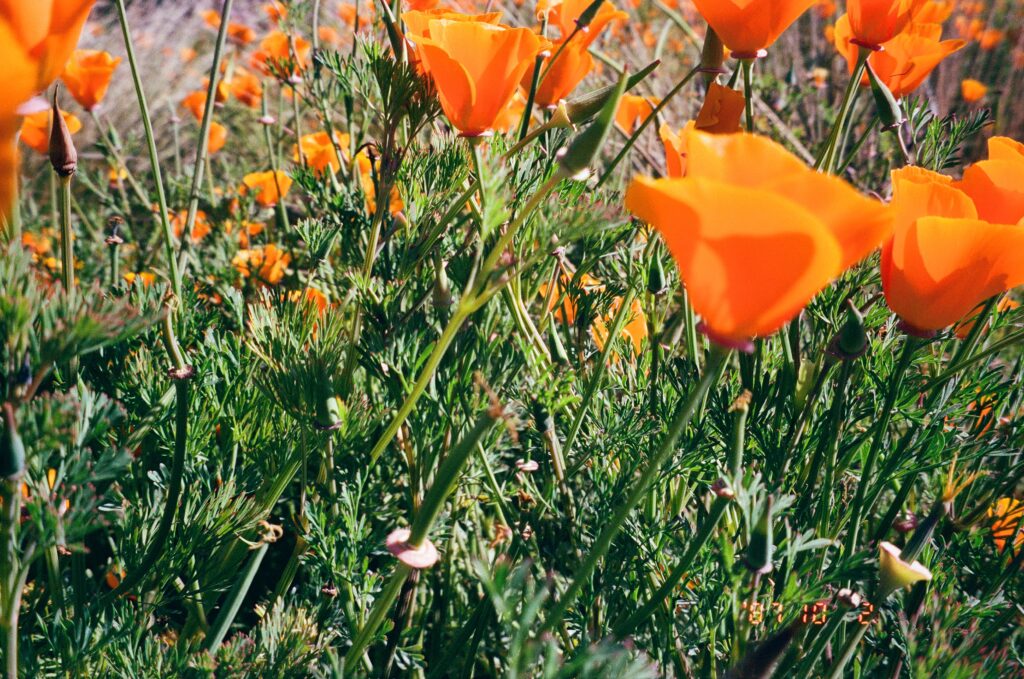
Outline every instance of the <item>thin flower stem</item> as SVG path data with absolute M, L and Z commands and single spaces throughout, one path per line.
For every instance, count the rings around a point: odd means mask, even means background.
M 73 300 L 75 287 L 74 258 L 74 237 L 71 222 L 71 186 L 72 176 L 58 178 L 60 182 L 59 191 L 59 215 L 61 230 L 62 282 L 65 292 Z
M 203 115 L 200 127 L 197 152 L 194 165 L 187 214 L 181 237 L 181 249 L 179 263 L 179 270 L 184 271 L 187 266 L 187 251 L 192 241 L 191 237 L 198 213 L 199 200 L 209 148 L 209 135 L 213 120 L 214 105 L 220 77 L 220 65 L 228 31 L 230 16 L 234 0 L 224 0 L 218 33 L 214 48 L 213 59 L 209 73 L 209 83 L 207 89 Z
M 837 157 L 841 150 L 837 148 L 842 137 L 843 130 L 848 121 L 854 100 L 859 89 L 859 85 L 866 68 L 867 60 L 871 51 L 865 48 L 860 48 L 857 63 L 846 88 L 840 110 L 836 120 L 830 132 L 826 145 L 814 168 L 829 174 L 834 173 Z
M 746 129 L 748 133 L 754 132 L 753 103 L 753 87 L 752 83 L 754 59 L 742 59 L 740 62 L 743 75 L 744 85 L 745 111 L 745 117 Z
M 828 679 L 840 679 L 843 675 L 845 667 L 855 654 L 860 642 L 864 637 L 869 627 L 868 625 L 858 624 L 852 634 L 849 635 L 838 658 L 834 663 L 828 674 Z
M 146 136 L 148 152 L 156 190 L 160 222 L 163 231 L 166 257 L 173 290 L 176 297 L 182 298 L 182 281 L 174 251 L 174 237 L 168 213 L 167 201 L 153 126 L 145 93 L 143 88 L 125 8 L 125 0 L 114 0 L 118 13 L 120 25 Z
M 915 351 L 922 344 L 919 339 L 907 336 L 897 364 L 889 378 L 889 386 L 868 454 L 861 472 L 860 479 L 851 508 L 851 515 L 845 553 L 851 553 L 856 546 L 860 528 L 860 522 L 868 508 L 864 506 L 867 489 L 871 482 L 877 459 L 886 439 L 893 411 L 906 374 L 911 364 Z
M 705 403 L 705 396 L 712 386 L 720 378 L 720 371 L 731 352 L 714 346 L 711 351 L 704 375 L 688 396 L 680 403 L 667 433 L 658 449 L 647 462 L 628 494 L 605 524 L 584 561 L 577 567 L 569 587 L 561 596 L 545 620 L 543 630 L 549 631 L 561 624 L 568 610 L 592 575 L 598 563 L 607 553 L 614 539 L 621 530 L 629 515 L 640 503 L 660 473 L 664 464 L 675 451 L 678 440 Z

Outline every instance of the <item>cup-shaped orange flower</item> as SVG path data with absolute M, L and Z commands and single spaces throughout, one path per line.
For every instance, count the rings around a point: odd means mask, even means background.
M 278 170 L 253 173 L 246 175 L 243 179 L 241 191 L 245 193 L 252 193 L 257 204 L 266 207 L 271 207 L 277 204 L 289 191 L 292 181 L 284 172 Z
M 888 236 L 893 222 L 888 207 L 864 197 L 840 179 L 815 172 L 779 145 L 763 137 L 745 134 L 717 135 L 691 130 L 684 132 L 688 166 L 686 178 L 654 180 L 642 177 L 635 179 L 626 193 L 626 208 L 655 227 L 663 237 L 676 262 L 695 309 L 701 316 L 706 334 L 726 346 L 747 347 L 751 339 L 773 333 L 800 311 L 814 296 L 845 269 L 864 258 Z
M 341 164 L 337 149 L 346 150 L 349 145 L 349 134 L 335 135 L 335 144 L 327 132 L 322 131 L 301 136 L 299 145 L 293 147 L 293 158 L 296 162 L 300 161 L 300 149 L 306 164 L 315 172 L 321 175 L 328 167 L 332 173 L 339 171 Z
M 868 59 L 869 64 L 877 76 L 898 100 L 917 89 L 943 59 L 960 49 L 966 44 L 963 40 L 941 40 L 942 25 L 931 23 L 914 23 L 883 45 L 884 49 L 871 54 Z M 854 73 L 859 51 L 858 46 L 852 42 L 853 35 L 848 14 L 844 15 L 835 23 L 834 40 L 837 48 L 848 63 L 850 73 Z M 870 81 L 865 73 L 861 85 L 868 86 Z
M 786 29 L 818 0 L 694 0 L 694 5 L 736 58 L 755 58 L 770 47 Z
M 493 12 L 478 14 L 468 14 L 460 13 L 444 7 L 425 9 L 415 9 L 402 13 L 401 17 L 407 28 L 408 34 L 431 37 L 429 25 L 431 21 L 440 19 L 454 21 L 484 23 L 498 25 L 502 16 L 502 12 Z
M 76 50 L 67 63 L 61 77 L 69 92 L 80 105 L 88 111 L 93 111 L 106 95 L 114 72 L 122 60 L 114 57 L 109 53 L 99 50 Z
M 905 168 L 893 172 L 893 207 L 896 223 L 892 238 L 883 249 L 881 267 L 883 287 L 888 305 L 902 320 L 905 331 L 921 336 L 929 336 L 965 318 L 984 300 L 1024 283 L 1024 226 L 1013 224 L 995 224 L 979 219 L 975 201 L 956 187 L 950 178 L 919 168 Z
M 852 43 L 876 51 L 880 50 L 883 44 L 889 41 L 904 29 L 913 17 L 913 11 L 920 0 L 848 0 L 847 7 L 851 30 L 853 34 Z
M 529 29 L 474 22 L 435 19 L 428 22 L 429 37 L 415 34 L 408 36 L 415 45 L 424 68 L 435 84 L 442 107 L 450 122 L 466 137 L 476 137 L 491 132 L 500 113 L 511 100 L 525 73 L 546 43 Z
M 954 184 L 971 198 L 977 210 L 978 217 L 987 221 L 1004 224 L 1018 224 L 1024 227 L 1024 145 L 1005 137 L 993 137 L 988 142 L 989 158 L 974 164 L 965 169 L 962 180 Z
M 561 33 L 561 39 L 568 39 L 576 30 L 582 15 L 592 3 L 592 0 L 563 0 L 559 2 L 550 4 L 549 22 L 553 25 L 558 26 Z M 591 20 L 577 32 L 577 36 L 581 37 L 587 46 L 593 43 L 605 28 L 613 22 L 627 20 L 628 16 L 625 12 L 616 9 L 612 2 L 604 2 L 599 7 Z
M 540 106 L 549 108 L 557 105 L 559 101 L 566 98 L 592 69 L 594 61 L 585 42 L 577 37 L 573 39 L 559 51 L 560 44 L 552 45 L 551 51 L 554 56 L 544 60 L 540 70 L 543 77 L 538 86 L 535 97 L 535 103 Z M 531 85 L 535 69 L 529 68 L 526 73 L 522 82 L 524 88 L 528 89 Z

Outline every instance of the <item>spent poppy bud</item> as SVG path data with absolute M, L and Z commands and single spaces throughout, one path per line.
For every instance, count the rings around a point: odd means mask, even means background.
M 558 155 L 560 176 L 568 178 L 582 178 L 589 170 L 591 164 L 604 145 L 608 135 L 613 126 L 619 103 L 626 89 L 627 77 L 625 73 L 620 78 L 614 90 L 605 102 L 597 119 L 571 142 L 568 147 L 563 148 Z
M 899 103 L 891 91 L 879 78 L 868 62 L 866 68 L 877 111 L 883 130 L 889 131 L 897 129 L 905 120 Z
M 755 573 L 764 574 L 771 572 L 773 568 L 772 560 L 774 551 L 773 534 L 772 509 L 773 501 L 770 495 L 766 500 L 764 509 L 751 534 L 746 556 L 746 562 L 749 569 Z
M 848 300 L 846 310 L 846 319 L 843 325 L 828 346 L 828 353 L 835 358 L 842 360 L 852 360 L 860 357 L 867 351 L 868 341 L 863 316 L 852 300 Z
M 24 446 L 17 430 L 13 408 L 10 403 L 4 403 L 2 421 L 3 431 L 0 440 L 0 478 L 11 480 L 17 480 L 24 471 L 25 463 L 25 453 Z
M 70 131 L 57 103 L 57 92 L 55 88 L 52 107 L 53 116 L 49 144 L 49 155 L 51 163 L 56 173 L 62 177 L 71 177 L 77 169 L 77 154 Z

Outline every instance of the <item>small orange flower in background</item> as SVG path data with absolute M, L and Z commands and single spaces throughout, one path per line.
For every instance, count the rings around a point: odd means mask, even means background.
M 334 47 L 339 47 L 342 43 L 342 39 L 340 35 L 336 30 L 329 26 L 320 26 L 318 29 L 318 38 L 322 44 L 330 45 Z
M 1001 30 L 993 28 L 988 28 L 983 31 L 978 38 L 980 48 L 984 51 L 990 51 L 999 45 L 1005 39 L 1005 32 Z
M 287 194 L 293 181 L 283 171 L 277 171 L 270 171 L 251 173 L 244 177 L 241 192 L 253 194 L 257 204 L 264 207 L 273 207 Z
M 250 247 L 251 237 L 262 233 L 267 226 L 261 222 L 253 222 L 247 221 L 242 223 L 238 233 L 238 242 L 241 248 L 245 249 Z M 226 231 L 229 235 L 233 233 L 235 224 L 228 222 L 226 226 Z
M 131 286 L 137 281 L 141 283 L 143 287 L 147 287 L 153 284 L 156 280 L 155 274 L 148 272 L 126 272 L 123 276 L 123 278 L 128 285 Z
M 595 64 L 584 41 L 575 37 L 559 52 L 559 44 L 553 45 L 550 50 L 553 55 L 558 55 L 552 66 L 551 57 L 544 59 L 539 72 L 544 75 L 538 86 L 534 100 L 538 106 L 549 108 L 555 107 L 559 101 L 565 99 L 592 69 Z M 525 74 L 522 83 L 524 88 L 529 89 L 536 69 L 530 67 Z
M 211 155 L 217 153 L 225 146 L 228 134 L 227 128 L 223 125 L 215 121 L 211 121 L 208 139 L 208 151 Z
M 300 147 L 305 161 L 312 170 L 317 173 L 323 173 L 328 167 L 333 174 L 340 169 L 341 163 L 335 146 L 327 132 L 323 131 L 301 136 L 299 145 L 293 145 L 293 159 L 298 163 L 300 159 L 299 154 Z M 349 135 L 343 134 L 335 137 L 337 147 L 344 151 L 350 144 Z
M 91 112 L 105 97 L 115 70 L 122 60 L 114 57 L 107 52 L 98 50 L 76 50 L 69 60 L 61 77 L 69 92 L 82 107 Z
M 986 85 L 975 79 L 968 78 L 961 81 L 961 93 L 964 100 L 969 103 L 974 103 L 980 101 L 986 96 L 988 89 Z
M 634 179 L 626 194 L 626 208 L 658 230 L 673 255 L 695 310 L 701 315 L 705 332 L 719 344 L 748 349 L 753 338 L 771 334 L 794 317 L 816 294 L 841 273 L 871 253 L 892 231 L 892 216 L 887 206 L 865 197 L 838 178 L 817 173 L 778 144 L 766 138 L 742 133 L 717 135 L 692 130 L 686 131 L 687 177 L 656 180 L 644 177 Z
M 43 155 L 49 155 L 49 141 L 51 124 L 53 119 L 51 110 L 43 110 L 24 117 L 21 128 L 20 139 L 28 147 Z M 75 116 L 63 110 L 62 115 L 71 134 L 75 134 L 82 129 L 82 122 Z
M 693 4 L 719 36 L 734 58 L 754 58 L 773 44 L 783 32 L 818 0 L 693 0 Z
M 202 90 L 197 90 L 187 95 L 182 100 L 180 105 L 191 113 L 197 121 L 201 121 L 205 110 L 206 96 L 206 92 Z
M 847 0 L 847 8 L 853 44 L 868 48 L 876 51 L 902 31 L 911 20 L 916 4 L 914 0 Z
M 507 133 L 518 129 L 525 111 L 526 99 L 521 88 L 513 96 L 513 98 L 507 106 L 501 112 L 495 122 L 494 129 L 497 132 Z
M 264 284 L 275 285 L 282 281 L 292 257 L 272 244 L 260 247 L 239 251 L 232 260 L 233 267 L 245 278 L 255 278 Z
M 559 2 L 548 2 L 538 3 L 538 15 L 547 11 L 550 25 L 559 27 L 561 39 L 565 40 L 576 30 L 578 21 L 583 13 L 591 4 L 593 0 L 563 0 Z M 591 45 L 600 35 L 603 30 L 613 22 L 628 20 L 628 14 L 616 8 L 611 2 L 604 2 L 600 6 L 590 23 L 585 29 L 578 32 L 587 46 Z
M 889 89 L 896 98 L 900 99 L 917 89 L 943 59 L 960 49 L 966 44 L 963 40 L 941 40 L 942 26 L 935 23 L 913 23 L 883 45 L 884 49 L 871 54 L 868 59 L 869 64 L 877 76 Z M 859 49 L 853 42 L 853 35 L 848 14 L 836 22 L 834 41 L 839 52 L 847 60 L 849 72 L 853 73 L 857 62 Z M 862 80 L 862 86 L 869 86 L 869 79 L 866 73 Z
M 198 210 L 196 215 L 191 234 L 191 241 L 198 243 L 210 233 L 212 229 L 206 214 L 203 210 Z M 182 237 L 187 220 L 187 211 L 182 211 L 173 215 L 171 222 L 175 237 L 179 239 Z
M 557 281 L 556 288 L 550 295 L 550 300 L 548 304 L 548 311 L 554 312 L 557 321 L 571 325 L 575 323 L 577 315 L 577 302 L 579 295 L 593 293 L 604 289 L 604 285 L 588 273 L 583 273 L 578 276 L 577 285 L 570 289 L 574 276 L 567 272 L 563 272 Z M 549 295 L 549 283 L 544 283 L 540 286 L 539 294 L 542 299 L 547 299 Z
M 997 549 L 1001 553 L 1005 550 L 1007 543 L 1012 543 L 1015 552 L 1024 542 L 1024 530 L 1022 530 L 1021 521 L 1024 516 L 1024 504 L 1012 497 L 999 498 L 987 511 L 988 517 L 993 520 L 991 527 L 993 539 Z
M 966 339 L 973 330 L 977 323 L 979 314 L 987 305 L 981 304 L 974 309 L 968 318 L 956 326 L 955 331 L 956 336 L 960 339 Z M 1003 314 L 1014 310 L 1020 308 L 1021 304 L 1009 297 L 1004 297 L 996 304 L 995 311 L 998 314 Z M 989 323 L 986 321 L 985 329 L 989 328 Z
M 289 292 L 288 299 L 291 302 L 296 303 L 302 300 L 311 305 L 317 310 L 318 315 L 322 316 L 326 311 L 328 307 L 328 301 L 326 295 L 315 288 L 307 287 L 304 291 L 294 290 Z
M 263 88 L 262 83 L 258 77 L 250 72 L 240 67 L 236 67 L 232 75 L 230 82 L 227 83 L 234 97 L 241 103 L 246 106 L 253 108 L 258 108 L 261 103 Z
M 264 4 L 262 8 L 264 13 L 271 22 L 271 23 L 276 24 L 287 18 L 287 8 L 280 2 L 276 0 Z
M 546 43 L 530 30 L 483 23 L 476 21 L 455 21 L 447 19 L 435 19 L 428 22 L 428 36 L 411 34 L 407 37 L 415 46 L 422 65 L 435 84 L 442 107 L 451 124 L 465 137 L 475 137 L 490 133 L 503 109 L 509 104 L 525 73 Z
M 245 46 L 251 43 L 255 40 L 256 36 L 255 30 L 244 24 L 231 22 L 228 26 L 228 38 L 237 45 Z
M 648 335 L 647 321 L 639 299 L 634 299 L 630 306 L 629 313 L 620 335 L 631 342 L 634 356 L 639 355 L 644 341 Z M 602 318 L 596 318 L 590 328 L 592 337 L 599 350 L 603 351 L 609 335 L 609 327 L 622 306 L 622 298 L 617 296 L 610 306 L 607 314 Z M 613 353 L 612 360 L 617 361 L 619 356 Z
M 1024 228 L 1015 224 L 994 224 L 978 218 L 981 204 L 948 177 L 919 168 L 910 167 L 892 172 L 894 194 L 892 203 L 896 218 L 895 234 L 883 249 L 881 268 L 883 286 L 888 306 L 903 320 L 906 331 L 927 337 L 964 319 L 983 301 L 999 293 L 1024 283 Z
M 649 117 L 653 114 L 655 108 L 659 105 L 661 100 L 657 98 L 626 94 L 622 97 L 616 110 L 615 121 L 625 132 L 632 133 Z
M 376 197 L 376 188 L 374 182 L 374 164 L 371 160 L 365 148 L 356 155 L 356 162 L 360 175 L 360 184 L 366 200 L 366 209 L 369 214 L 374 214 L 377 208 Z M 389 211 L 393 215 L 404 209 L 404 204 L 399 193 L 398 188 L 393 186 L 391 190 L 389 205 Z M 379 170 L 379 158 L 374 162 Z
M 250 64 L 265 75 L 282 72 L 290 66 L 291 70 L 288 75 L 294 77 L 308 66 L 310 57 L 311 45 L 308 41 L 298 36 L 294 36 L 294 56 L 290 43 L 289 36 L 280 31 L 273 31 L 264 38 L 259 44 L 259 49 L 252 54 Z

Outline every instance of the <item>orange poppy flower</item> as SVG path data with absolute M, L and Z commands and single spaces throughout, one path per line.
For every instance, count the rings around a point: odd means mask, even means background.
M 986 96 L 988 89 L 983 83 L 975 79 L 968 78 L 961 81 L 961 93 L 965 102 L 972 103 L 978 102 Z
M 122 277 L 129 286 L 133 285 L 135 281 L 139 281 L 143 287 L 148 287 L 156 281 L 156 275 L 150 272 L 126 272 Z
M 418 55 L 424 68 L 435 84 L 442 107 L 450 122 L 466 137 L 476 137 L 492 131 L 497 118 L 512 98 L 523 76 L 545 44 L 532 30 L 483 23 L 433 19 L 428 22 L 429 37 L 412 34 L 408 37 L 416 46 Z
M 246 106 L 253 108 L 257 108 L 261 105 L 261 101 L 263 89 L 262 83 L 258 77 L 250 72 L 238 67 L 236 67 L 228 84 L 234 97 L 241 103 Z
M 356 162 L 360 175 L 360 182 L 364 195 L 368 214 L 374 214 L 377 208 L 376 197 L 376 189 L 374 181 L 374 175 L 375 169 L 365 148 L 356 155 Z M 404 209 L 404 204 L 399 193 L 397 186 L 392 186 L 389 203 L 389 211 L 393 215 Z M 380 161 L 376 159 L 376 165 L 378 170 Z
M 311 287 L 307 287 L 304 291 L 295 290 L 289 291 L 288 298 L 289 302 L 298 303 L 301 299 L 315 308 L 319 316 L 323 316 L 327 309 L 328 305 L 328 301 L 326 295 L 321 291 Z
M 256 203 L 264 207 L 273 207 L 288 193 L 293 180 L 280 170 L 251 173 L 245 176 L 240 191 L 244 193 L 250 192 L 254 194 L 254 199 Z
M 211 121 L 208 139 L 208 153 L 212 155 L 222 150 L 226 143 L 228 132 L 227 128 L 223 125 L 215 121 Z
M 1024 529 L 1022 529 L 1021 521 L 1024 516 L 1024 504 L 1012 497 L 1005 497 L 997 500 L 993 506 L 988 509 L 987 513 L 989 518 L 993 520 L 991 527 L 993 539 L 997 549 L 1001 554 L 1005 549 L 1007 544 L 1012 542 L 1015 551 L 1024 541 Z
M 433 9 L 437 7 L 439 3 L 439 0 L 407 0 L 406 4 L 411 10 L 420 11 Z
M 647 321 L 640 300 L 634 299 L 630 306 L 629 313 L 620 335 L 631 342 L 634 355 L 639 355 L 644 341 L 648 335 Z M 622 298 L 617 296 L 610 306 L 606 315 L 595 319 L 590 329 L 592 337 L 599 350 L 603 351 L 609 335 L 609 326 L 614 320 L 622 305 Z M 619 356 L 613 355 L 611 360 L 616 361 Z
M 61 77 L 69 92 L 84 109 L 91 111 L 103 100 L 108 90 L 114 70 L 121 63 L 121 58 L 115 58 L 108 52 L 97 50 L 76 50 L 71 56 Z
M 185 98 L 183 98 L 180 105 L 191 113 L 197 121 L 201 121 L 205 110 L 206 98 L 206 92 L 202 90 L 198 90 L 188 94 Z
M 255 40 L 256 36 L 255 30 L 244 24 L 232 22 L 228 26 L 228 38 L 237 45 L 245 46 L 251 43 Z
M 778 144 L 766 138 L 743 133 L 715 135 L 693 130 L 686 132 L 687 177 L 656 180 L 640 177 L 633 181 L 626 194 L 626 208 L 659 230 L 676 262 L 696 311 L 702 316 L 705 332 L 722 345 L 746 348 L 752 338 L 773 333 L 793 317 L 833 279 L 874 250 L 891 233 L 892 217 L 888 207 L 860 195 L 842 180 L 813 171 Z
M 746 99 L 743 93 L 721 85 L 713 81 L 708 88 L 707 94 L 695 122 L 696 129 L 706 132 L 718 134 L 727 134 L 739 131 L 743 114 L 745 110 Z
M 573 326 L 577 316 L 577 307 L 578 299 L 581 294 L 593 293 L 604 289 L 604 285 L 588 273 L 580 273 L 575 287 L 569 288 L 574 276 L 567 272 L 563 272 L 556 283 L 556 289 L 551 294 L 548 304 L 548 311 L 554 312 L 556 320 Z M 543 283 L 539 290 L 539 296 L 543 299 L 548 299 L 549 293 L 549 283 Z
M 299 153 L 300 149 L 307 165 L 317 173 L 322 173 L 329 167 L 332 173 L 337 172 L 341 165 L 335 145 L 331 140 L 327 132 L 322 131 L 301 136 L 299 145 L 293 145 L 293 160 L 300 162 Z M 336 137 L 337 147 L 343 150 L 349 147 L 349 135 L 343 134 Z
M 754 58 L 771 46 L 786 29 L 814 4 L 817 0 L 694 0 L 693 3 L 735 58 Z
M 876 51 L 902 31 L 912 18 L 912 14 L 916 4 L 915 0 L 847 0 L 847 11 L 853 36 L 852 43 Z
M 210 233 L 212 229 L 206 214 L 203 210 L 197 210 L 195 220 L 190 237 L 192 241 L 198 243 Z M 181 240 L 187 220 L 188 211 L 181 211 L 173 215 L 171 221 L 175 237 Z
M 632 133 L 649 117 L 660 103 L 660 99 L 635 95 L 626 94 L 621 98 L 616 112 L 615 121 L 625 132 Z
M 286 69 L 290 67 L 291 71 L 286 75 L 294 77 L 308 66 L 311 48 L 311 43 L 298 36 L 294 36 L 294 56 L 288 35 L 280 31 L 276 30 L 267 35 L 259 44 L 259 49 L 252 54 L 250 61 L 251 65 L 265 75 L 281 74 Z
M 873 53 L 869 57 L 868 62 L 878 77 L 898 100 L 917 89 L 943 59 L 960 49 L 966 44 L 964 40 L 940 40 L 942 29 L 940 25 L 932 23 L 918 24 L 914 23 L 883 45 L 884 49 Z M 852 41 L 853 35 L 848 15 L 844 15 L 836 22 L 834 39 L 837 49 L 847 61 L 850 74 L 855 70 L 859 49 Z M 869 86 L 869 79 L 866 73 L 862 79 L 862 86 Z
M 955 0 L 918 0 L 912 10 L 912 21 L 918 23 L 943 23 L 951 16 L 955 8 Z
M 690 121 L 676 134 L 666 122 L 659 127 L 659 136 L 665 149 L 667 177 L 680 178 L 686 175 L 686 149 L 685 142 L 688 131 L 694 129 L 695 125 L 694 121 Z
M 575 37 L 559 52 L 559 45 L 552 45 L 551 50 L 552 55 L 559 54 L 548 71 L 551 57 L 544 59 L 540 69 L 541 74 L 545 74 L 538 86 L 535 97 L 535 103 L 542 107 L 553 107 L 568 96 L 591 70 L 594 62 L 584 41 Z M 535 69 L 529 68 L 524 77 L 521 85 L 528 90 L 531 85 Z
M 272 244 L 246 250 L 240 250 L 231 261 L 233 265 L 243 278 L 254 277 L 264 284 L 275 285 L 283 279 L 292 257 Z
M 995 223 L 1024 225 L 1024 145 L 1005 137 L 993 137 L 988 141 L 989 158 L 974 164 L 965 169 L 962 180 L 952 185 L 967 194 L 975 204 L 978 218 Z
M 903 320 L 905 329 L 912 334 L 928 336 L 965 318 L 978 304 L 999 293 L 1024 283 L 1024 228 L 1015 225 L 993 224 L 977 218 L 978 211 L 970 196 L 956 187 L 950 178 L 919 168 L 910 167 L 892 172 L 894 196 L 892 201 L 896 222 L 893 236 L 883 249 L 881 267 L 883 287 L 889 307 Z
M 28 147 L 43 155 L 49 155 L 49 139 L 53 117 L 51 110 L 43 110 L 24 117 L 21 128 L 20 139 Z M 82 129 L 82 122 L 75 116 L 65 111 L 61 112 L 71 134 L 75 134 Z
M 262 8 L 264 13 L 271 22 L 271 23 L 276 24 L 287 18 L 287 8 L 280 2 L 274 0 L 274 1 L 264 4 Z
M 501 112 L 495 122 L 494 129 L 497 132 L 507 133 L 518 129 L 525 111 L 526 99 L 520 88 L 513 96 L 512 100 Z
M 567 39 L 576 30 L 577 22 L 584 11 L 592 4 L 592 0 L 563 0 L 552 5 L 549 11 L 549 23 L 559 27 L 561 39 Z M 624 21 L 629 18 L 627 13 L 616 9 L 612 2 L 603 2 L 588 26 L 581 30 L 577 34 L 587 46 L 591 45 L 599 36 L 605 27 L 616 21 Z

